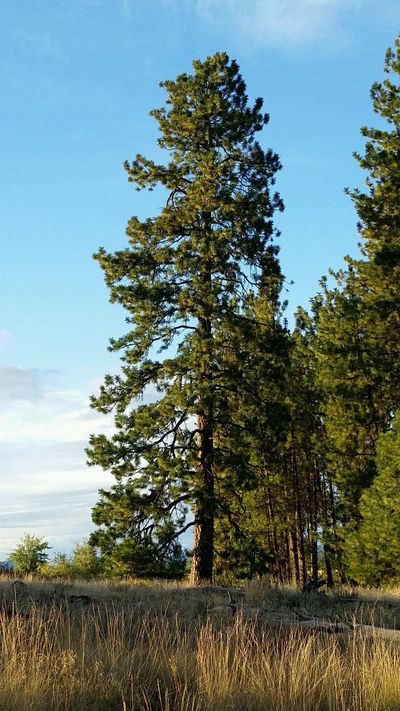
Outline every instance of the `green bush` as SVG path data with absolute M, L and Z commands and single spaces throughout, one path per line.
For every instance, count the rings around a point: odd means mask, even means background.
M 101 577 L 103 570 L 102 560 L 97 556 L 96 551 L 87 541 L 84 541 L 76 545 L 70 557 L 64 553 L 56 553 L 52 562 L 47 561 L 40 569 L 42 576 L 48 578 L 63 578 L 89 580 Z
M 47 542 L 33 535 L 25 534 L 15 550 L 10 554 L 9 558 L 15 566 L 16 572 L 23 575 L 37 573 L 41 567 L 48 561 L 48 551 L 50 547 Z

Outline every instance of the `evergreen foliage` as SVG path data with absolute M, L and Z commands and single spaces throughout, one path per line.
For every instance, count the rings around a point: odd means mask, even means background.
M 367 138 L 364 156 L 354 154 L 362 168 L 367 171 L 366 192 L 360 190 L 348 191 L 358 211 L 361 255 L 358 259 L 346 257 L 347 269 L 331 274 L 337 282 L 332 288 L 324 279 L 316 319 L 316 339 L 314 348 L 317 365 L 317 385 L 323 393 L 322 411 L 326 435 L 326 463 L 339 501 L 337 511 L 340 521 L 340 534 L 336 537 L 338 558 L 342 547 L 347 548 L 346 539 L 360 524 L 362 518 L 360 499 L 376 477 L 376 455 L 378 438 L 390 425 L 394 412 L 399 409 L 400 341 L 399 337 L 400 291 L 400 88 L 400 42 L 398 38 L 394 51 L 390 50 L 386 54 L 384 82 L 373 84 L 371 92 L 374 109 L 382 122 L 380 129 L 362 128 L 362 135 Z
M 99 465 L 113 474 L 117 481 L 110 491 L 102 490 L 92 518 L 99 527 L 92 539 L 111 563 L 137 574 L 181 557 L 175 542 L 183 532 L 194 526 L 193 579 L 196 583 L 213 577 L 215 522 L 230 516 L 232 501 L 253 484 L 255 476 L 248 445 L 249 433 L 254 425 L 254 403 L 247 412 L 236 404 L 254 390 L 252 345 L 261 337 L 253 307 L 254 294 L 260 293 L 266 305 L 267 322 L 261 322 L 273 336 L 278 318 L 281 277 L 274 240 L 273 212 L 284 209 L 279 195 L 271 191 L 280 164 L 277 154 L 262 149 L 255 136 L 269 122 L 259 98 L 249 107 L 244 83 L 236 63 L 223 53 L 193 63 L 193 75 L 183 74 L 162 84 L 167 93 L 166 107 L 152 112 L 160 127 L 159 147 L 168 153 L 169 162 L 160 165 L 140 155 L 125 165 L 129 179 L 139 189 L 161 186 L 166 192 L 166 204 L 157 217 L 142 221 L 133 216 L 127 225 L 128 248 L 110 255 L 102 248 L 95 257 L 103 270 L 112 299 L 128 311 L 129 333 L 111 343 L 111 350 L 121 353 L 122 373 L 107 377 L 92 405 L 103 413 L 115 411 L 115 436 L 93 435 L 88 451 L 89 463 Z M 140 404 L 139 398 L 151 392 L 156 401 Z M 273 337 L 268 336 L 267 351 L 274 348 Z
M 138 190 L 157 188 L 165 193 L 165 205 L 158 216 L 141 221 L 133 216 L 127 226 L 128 247 L 111 255 L 101 248 L 97 255 L 113 300 L 127 310 L 128 332 L 109 346 L 121 355 L 122 369 L 118 376 L 107 376 L 92 406 L 104 413 L 115 412 L 115 435 L 93 435 L 88 451 L 89 461 L 111 472 L 117 481 L 109 491 L 102 490 L 92 518 L 98 527 L 90 541 L 100 549 L 107 574 L 174 577 L 183 575 L 187 560 L 178 538 L 191 527 L 194 531 L 192 577 L 195 584 L 217 576 L 248 578 L 268 573 L 281 582 L 317 583 L 323 563 L 328 585 L 347 578 L 370 584 L 387 583 L 398 574 L 398 535 L 397 488 L 400 427 L 393 414 L 400 411 L 400 37 L 386 56 L 384 82 L 373 84 L 371 96 L 381 127 L 361 129 L 366 142 L 364 155 L 354 155 L 367 174 L 366 190 L 347 191 L 357 209 L 361 242 L 359 259 L 346 257 L 346 267 L 321 280 L 321 292 L 312 299 L 310 314 L 299 308 L 293 333 L 288 332 L 280 299 L 282 285 L 273 215 L 284 207 L 273 187 L 280 164 L 276 153 L 263 150 L 255 138 L 267 123 L 260 98 L 250 107 L 237 64 L 222 53 L 193 64 L 193 73 L 162 84 L 167 93 L 166 107 L 152 112 L 160 127 L 159 146 L 169 158 L 161 165 L 140 155 L 124 167 Z
M 349 575 L 352 579 L 360 583 L 370 585 L 384 585 L 399 579 L 400 572 L 400 416 L 396 417 L 390 430 L 379 437 L 377 451 L 377 474 L 371 487 L 365 491 L 361 498 L 360 506 L 361 522 L 359 529 L 351 534 L 346 541 L 346 556 Z

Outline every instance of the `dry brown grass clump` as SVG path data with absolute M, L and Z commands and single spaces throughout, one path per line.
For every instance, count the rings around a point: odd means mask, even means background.
M 13 592 L 10 580 L 0 583 L 0 597 L 3 601 L 0 616 L 0 710 L 5 711 L 46 710 L 81 711 L 231 711 L 400 711 L 400 644 L 363 637 L 305 633 L 297 627 L 284 629 L 254 620 L 246 620 L 240 612 L 221 624 L 207 616 L 207 606 L 215 606 L 216 595 L 175 585 L 98 584 L 57 587 L 32 581 L 22 591 Z M 345 590 L 340 595 L 304 596 L 294 591 L 268 588 L 254 584 L 245 591 L 245 604 L 260 605 L 260 610 L 279 609 L 326 608 L 327 615 L 334 606 L 345 614 L 358 614 L 355 600 L 367 618 L 379 604 L 387 615 L 395 616 L 400 598 L 394 593 L 384 603 L 367 591 L 357 595 Z M 88 603 L 71 599 L 71 595 L 91 597 Z M 223 595 L 220 591 L 219 601 L 223 607 Z M 352 603 L 346 610 L 346 600 Z

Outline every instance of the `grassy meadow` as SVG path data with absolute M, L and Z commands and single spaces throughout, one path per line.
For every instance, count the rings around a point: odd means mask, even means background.
M 400 642 L 340 632 L 340 622 L 353 621 L 394 629 L 400 626 L 400 591 L 343 590 L 305 594 L 290 588 L 279 588 L 256 582 L 245 585 L 237 609 L 233 609 L 224 590 L 194 589 L 183 584 L 163 583 L 55 583 L 25 580 L 25 587 L 5 577 L 0 582 L 1 611 L 0 616 L 1 669 L 0 680 L 0 710 L 11 711 L 55 709 L 73 711 L 227 711 L 235 709 L 248 711 L 400 711 Z M 306 615 L 328 619 L 338 624 L 339 633 L 303 630 L 295 621 Z M 294 624 L 282 625 L 279 620 L 289 620 Z

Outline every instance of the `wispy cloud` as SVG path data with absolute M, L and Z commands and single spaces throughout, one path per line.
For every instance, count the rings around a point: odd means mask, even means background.
M 52 554 L 58 551 L 69 551 L 77 543 L 82 541 L 93 527 L 90 520 L 90 512 L 97 498 L 97 494 L 94 488 L 82 487 L 67 491 L 33 492 L 21 493 L 17 500 L 7 496 L 3 499 L 0 509 L 0 520 L 1 542 L 0 555 L 2 560 L 6 559 L 25 533 L 33 533 L 47 540 L 53 549 Z
M 210 23 L 229 26 L 238 33 L 260 44 L 274 46 L 285 44 L 291 46 L 302 45 L 317 40 L 343 41 L 346 35 L 345 26 L 348 14 L 360 8 L 366 8 L 371 5 L 371 0 L 245 0 L 185 0 L 186 6 L 192 9 L 204 20 Z
M 89 397 L 93 382 L 78 390 L 63 386 L 62 375 L 53 372 L 23 369 L 12 366 L 2 366 L 0 372 L 0 559 L 4 559 L 26 531 L 45 537 L 56 549 L 66 549 L 87 535 L 93 528 L 90 519 L 90 512 L 98 497 L 98 488 L 112 486 L 112 477 L 98 468 L 87 468 L 85 450 L 91 433 L 106 432 L 111 433 L 113 426 L 112 420 L 89 409 Z
M 42 382 L 38 371 L 34 369 L 26 369 L 9 366 L 0 366 L 0 403 L 6 403 L 22 401 L 36 401 L 42 396 Z

